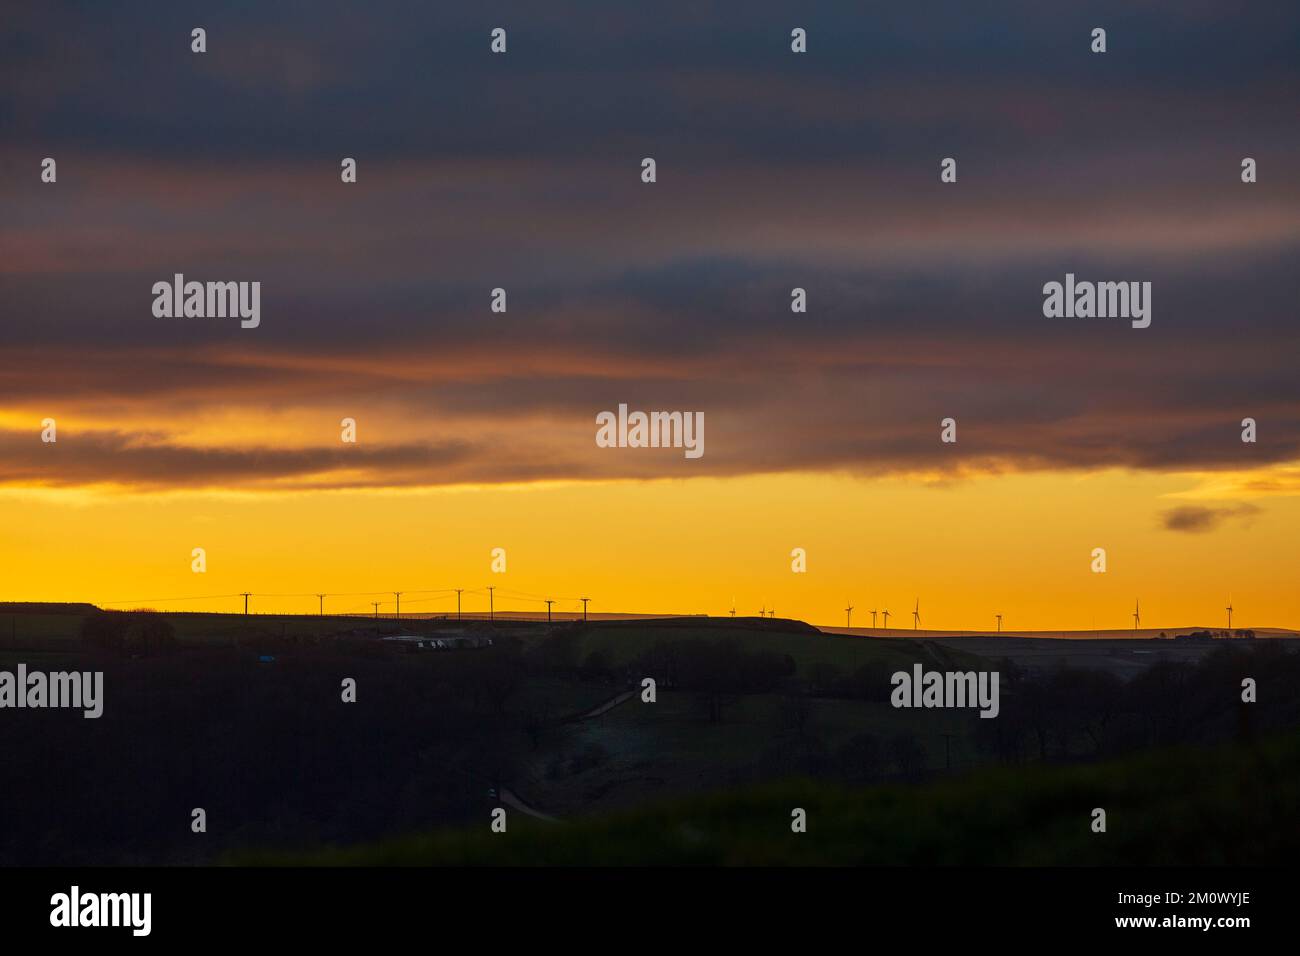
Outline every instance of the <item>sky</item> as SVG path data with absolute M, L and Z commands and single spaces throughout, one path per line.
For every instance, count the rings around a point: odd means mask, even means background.
M 1276 3 L 916 4 L 888 10 L 833 3 L 664 3 L 638 11 L 604 4 L 250 3 L 228 4 L 36 4 L 6 16 L 0 50 L 0 599 L 149 602 L 173 609 L 238 610 L 233 592 L 258 591 L 261 610 L 315 611 L 318 591 L 338 610 L 369 610 L 363 591 L 499 587 L 509 609 L 538 611 L 545 596 L 610 612 L 758 613 L 840 624 L 847 605 L 908 615 L 919 599 L 926 627 L 1047 629 L 1127 626 L 1139 597 L 1146 626 L 1220 625 L 1231 601 L 1237 626 L 1300 626 L 1300 400 L 1297 253 L 1300 249 L 1300 9 Z M 1082 280 L 1151 281 L 1152 322 L 1044 317 L 1042 286 L 1069 273 Z M 152 286 L 179 273 L 194 280 L 261 282 L 261 323 L 154 316 Z M 702 412 L 706 453 L 596 446 L 596 414 L 618 408 Z M 404 600 L 411 611 L 454 609 L 454 594 Z M 942 158 L 957 159 L 957 183 L 940 183 Z M 807 30 L 808 53 L 790 52 L 792 28 Z M 340 182 L 341 158 L 357 159 L 357 182 Z M 491 53 L 489 32 L 507 29 L 507 53 Z M 190 30 L 207 30 L 207 53 L 190 52 Z M 792 288 L 807 290 L 807 313 L 791 313 Z M 57 160 L 57 183 L 41 182 L 42 158 Z M 1089 51 L 1096 26 L 1107 29 L 1107 53 Z M 1245 156 L 1257 160 L 1258 182 L 1240 182 Z M 656 159 L 657 182 L 641 182 L 642 158 Z M 491 549 L 506 549 L 506 573 L 491 572 Z M 939 441 L 945 417 L 957 420 L 957 442 Z M 1257 442 L 1240 441 L 1244 417 L 1257 420 Z M 496 287 L 507 289 L 507 312 L 489 309 Z M 355 419 L 357 442 L 341 442 L 342 419 Z M 791 571 L 792 549 L 806 550 L 807 572 Z M 1107 573 L 1091 571 L 1096 547 L 1107 549 Z M 45 418 L 57 421 L 57 442 L 41 441 Z

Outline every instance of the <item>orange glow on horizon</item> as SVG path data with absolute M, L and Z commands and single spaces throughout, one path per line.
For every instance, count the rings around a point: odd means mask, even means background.
M 842 626 L 846 601 L 855 605 L 855 626 L 870 624 L 869 609 L 891 609 L 893 622 L 910 627 L 910 610 L 919 598 L 925 629 L 992 630 L 999 612 L 1006 631 L 1129 628 L 1134 599 L 1142 599 L 1143 627 L 1220 626 L 1230 598 L 1236 627 L 1300 626 L 1300 592 L 1295 587 L 1294 529 L 1300 528 L 1300 497 L 1293 493 L 1256 497 L 1260 512 L 1250 520 L 1230 520 L 1199 534 L 1164 530 L 1159 514 L 1209 493 L 1250 485 L 1245 476 L 1157 475 L 1110 471 L 1090 474 L 1041 473 L 979 477 L 941 483 L 805 474 L 647 481 L 569 482 L 368 491 L 112 493 L 84 488 L 66 490 L 0 489 L 0 554 L 5 600 L 120 602 L 251 592 L 305 597 L 256 597 L 259 612 L 316 613 L 316 593 L 499 587 L 498 610 L 544 612 L 543 596 L 562 599 L 555 609 L 571 612 L 577 595 L 591 595 L 593 611 L 726 614 L 756 615 L 761 608 L 826 626 Z M 404 612 L 455 612 L 455 594 L 403 599 Z M 238 611 L 243 600 L 155 602 L 161 610 Z M 371 598 L 327 598 L 326 611 L 367 613 Z M 792 573 L 790 551 L 799 546 L 808 552 L 808 573 Z M 1090 572 L 1092 548 L 1107 548 L 1108 573 Z M 507 573 L 490 573 L 490 551 L 507 549 Z M 191 572 L 191 550 L 206 549 L 208 573 Z

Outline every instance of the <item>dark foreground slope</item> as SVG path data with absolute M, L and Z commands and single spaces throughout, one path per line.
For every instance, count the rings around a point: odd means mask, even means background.
M 923 786 L 891 785 L 856 790 L 812 782 L 795 782 L 665 803 L 609 817 L 548 825 L 512 812 L 505 835 L 490 832 L 487 818 L 473 829 L 440 832 L 375 845 L 292 856 L 237 854 L 231 861 L 246 864 L 364 865 L 635 865 L 640 864 L 777 865 L 936 864 L 989 865 L 1291 865 L 1300 855 L 1300 735 L 1292 733 L 1254 745 L 1227 745 L 1212 749 L 1172 749 L 1100 764 L 999 769 Z M 798 806 L 808 811 L 807 833 L 791 833 L 791 811 Z M 1093 808 L 1106 810 L 1107 832 L 1091 831 Z

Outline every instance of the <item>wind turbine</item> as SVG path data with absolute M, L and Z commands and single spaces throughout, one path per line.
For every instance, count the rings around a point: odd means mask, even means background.
M 851 615 L 853 608 L 852 604 L 846 607 L 846 628 L 851 627 Z
M 1000 634 L 1003 616 L 1001 613 L 995 615 L 997 622 L 997 630 Z
M 1140 624 L 1140 602 L 1135 598 L 1135 611 L 1133 612 L 1134 624 L 1134 633 L 1136 636 L 1136 633 Z
M 919 598 L 917 598 L 913 613 L 912 614 L 914 621 L 914 631 L 918 628 L 920 619 L 919 612 Z
M 876 625 L 878 611 L 875 608 L 870 611 L 873 617 L 873 621 L 872 628 L 875 629 Z
M 1229 636 L 1231 636 L 1232 624 L 1232 617 L 1233 609 L 1232 604 L 1230 598 L 1229 604 L 1226 608 L 1227 613 L 1228 617 L 1228 626 Z
M 881 612 L 883 619 L 883 629 L 887 630 L 888 626 L 888 617 L 890 616 L 890 612 L 886 609 Z

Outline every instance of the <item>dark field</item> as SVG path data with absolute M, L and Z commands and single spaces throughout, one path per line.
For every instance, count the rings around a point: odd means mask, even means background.
M 1224 646 L 1224 641 L 1201 641 L 1146 639 L 1078 639 L 1007 637 L 950 637 L 935 640 L 942 646 L 989 659 L 1007 658 L 1032 672 L 1045 672 L 1062 666 L 1106 671 L 1124 679 L 1133 678 L 1155 663 L 1195 664 Z M 1271 637 L 1266 640 L 1281 642 L 1291 653 L 1300 647 L 1300 639 L 1292 637 Z
M 226 862 L 411 862 L 1145 863 L 1270 862 L 1295 841 L 1286 806 L 1294 806 L 1300 708 L 1300 657 L 1290 639 L 1195 643 L 1004 638 L 888 639 L 828 635 L 795 621 L 702 618 L 546 624 L 218 615 L 157 615 L 148 629 L 138 622 L 114 643 L 82 628 L 93 613 L 0 615 L 0 669 L 101 670 L 105 686 L 104 716 L 86 721 L 79 711 L 7 710 L 0 724 L 0 865 Z M 1002 683 L 1000 716 L 982 721 L 975 710 L 893 708 L 889 675 L 917 664 L 936 670 L 998 670 Z M 464 638 L 460 649 L 416 652 L 382 639 L 400 634 Z M 1088 813 L 1099 805 L 1112 816 L 1108 835 L 1090 833 Z M 809 810 L 808 834 L 792 843 L 790 810 Z M 496 806 L 507 809 L 511 840 L 488 830 Z M 1258 681 L 1259 703 L 1241 704 L 1240 685 L 1246 675 Z M 640 681 L 656 679 L 657 701 L 642 702 Z M 191 832 L 191 812 L 206 810 L 207 832 Z M 343 679 L 356 680 L 356 703 L 341 700 Z

